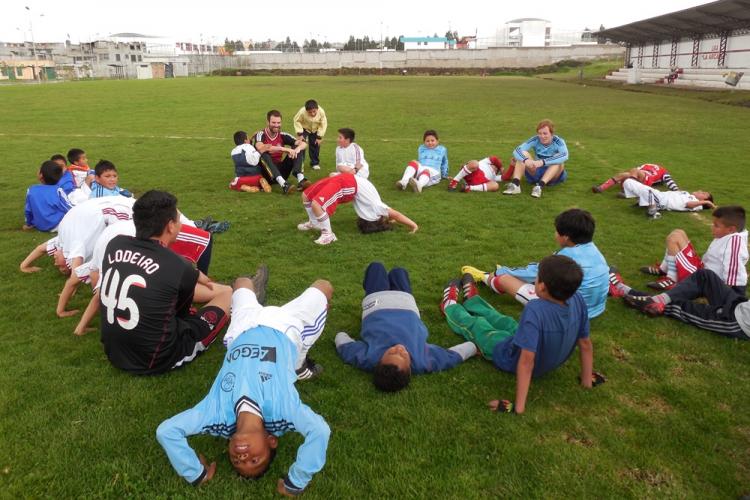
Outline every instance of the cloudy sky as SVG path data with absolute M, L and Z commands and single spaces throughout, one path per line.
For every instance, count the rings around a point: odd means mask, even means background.
M 123 1 L 99 0 L 0 0 L 0 41 L 31 40 L 31 24 L 35 41 L 63 41 L 69 36 L 73 42 L 104 38 L 113 33 L 130 32 L 169 37 L 187 41 L 235 39 L 249 40 L 282 39 L 288 36 L 299 42 L 312 38 L 329 42 L 346 41 L 350 34 L 378 39 L 382 36 L 427 36 L 436 33 L 443 35 L 449 28 L 463 34 L 478 32 L 479 37 L 493 36 L 497 27 L 512 19 L 522 17 L 538 17 L 551 21 L 554 29 L 575 31 L 585 28 L 611 27 L 702 4 L 707 1 L 671 0 L 586 1 L 582 0 L 539 0 L 527 2 L 491 1 L 476 1 L 464 3 L 454 0 L 403 1 L 389 0 L 333 2 L 324 0 L 313 1 L 285 0 L 274 2 L 227 2 L 184 0 L 180 1 L 136 0 Z

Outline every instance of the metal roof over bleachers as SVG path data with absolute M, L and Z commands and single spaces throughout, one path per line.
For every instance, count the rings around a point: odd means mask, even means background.
M 596 33 L 597 36 L 617 41 L 630 42 L 638 42 L 667 39 L 677 37 L 706 34 L 714 34 L 733 30 L 750 29 L 750 0 L 719 0 L 713 2 L 617 27 L 604 30 Z

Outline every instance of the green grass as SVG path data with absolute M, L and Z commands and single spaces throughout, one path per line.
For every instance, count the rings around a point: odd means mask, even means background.
M 139 194 L 150 188 L 168 189 L 178 196 L 181 210 L 195 219 L 208 215 L 232 221 L 231 231 L 217 236 L 211 275 L 225 282 L 265 261 L 270 267 L 269 302 L 278 305 L 294 297 L 316 277 L 330 278 L 336 289 L 325 333 L 312 353 L 326 368 L 320 379 L 298 385 L 302 399 L 327 419 L 333 431 L 326 465 L 309 487 L 310 498 L 401 497 L 411 498 L 562 497 L 734 497 L 750 490 L 750 399 L 747 395 L 750 344 L 719 337 L 666 319 L 646 319 L 613 300 L 591 326 L 596 367 L 610 378 L 607 384 L 588 392 L 577 387 L 578 357 L 532 385 L 526 416 L 493 415 L 484 407 L 488 399 L 514 396 L 515 379 L 477 358 L 445 373 L 415 377 L 409 389 L 393 396 L 376 393 L 368 375 L 340 362 L 332 338 L 338 330 L 358 334 L 363 269 L 373 259 L 407 267 L 433 343 L 448 346 L 458 342 L 436 308 L 444 284 L 464 263 L 521 265 L 555 251 L 553 217 L 562 210 L 576 205 L 592 212 L 597 221 L 596 243 L 610 262 L 620 267 L 627 281 L 642 287 L 646 280 L 636 269 L 661 257 L 664 235 L 674 227 L 686 228 L 700 252 L 710 243 L 709 215 L 668 214 L 654 222 L 611 193 L 592 195 L 589 186 L 621 169 L 649 161 L 665 164 L 683 188 L 713 190 L 719 204 L 746 203 L 749 186 L 745 163 L 748 110 L 691 99 L 572 85 L 532 78 L 412 77 L 254 77 L 132 81 L 103 81 L 0 88 L 0 138 L 3 150 L 0 279 L 0 497 L 272 497 L 276 481 L 293 461 L 300 437 L 286 435 L 269 474 L 259 482 L 241 481 L 231 471 L 223 440 L 204 436 L 191 439 L 192 446 L 219 464 L 217 478 L 197 490 L 181 481 L 153 436 L 158 423 L 202 399 L 221 364 L 223 347 L 219 344 L 188 367 L 160 377 L 135 378 L 115 370 L 107 363 L 96 333 L 79 339 L 71 334 L 77 319 L 55 319 L 54 308 L 63 280 L 48 261 L 40 273 L 25 276 L 16 269 L 23 256 L 48 235 L 21 231 L 24 193 L 44 157 L 82 146 L 93 163 L 105 157 L 119 166 L 121 184 Z M 416 219 L 421 230 L 413 236 L 402 230 L 367 236 L 357 234 L 353 209 L 344 205 L 332 220 L 339 241 L 325 249 L 312 244 L 312 236 L 294 229 L 305 214 L 297 197 L 229 192 L 231 133 L 262 128 L 267 109 L 280 108 L 290 131 L 292 114 L 309 97 L 317 98 L 329 115 L 331 132 L 323 150 L 324 169 L 311 177 L 325 176 L 333 162 L 335 128 L 353 127 L 371 165 L 371 176 L 386 203 Z M 443 184 L 418 196 L 393 190 L 393 182 L 414 154 L 425 128 L 436 128 L 449 151 L 452 174 L 463 161 L 498 153 L 506 162 L 514 146 L 531 135 L 537 120 L 551 117 L 571 149 L 570 180 L 534 201 L 525 186 L 523 196 L 447 194 Z M 482 293 L 502 311 L 517 316 L 522 309 L 511 298 Z M 71 305 L 83 308 L 90 293 L 82 288 Z

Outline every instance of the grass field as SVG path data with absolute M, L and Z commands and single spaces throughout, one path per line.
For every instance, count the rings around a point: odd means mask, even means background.
M 368 375 L 340 362 L 332 340 L 337 330 L 358 334 L 363 269 L 373 259 L 407 267 L 433 343 L 447 347 L 458 342 L 436 307 L 445 282 L 457 274 L 462 263 L 522 265 L 555 251 L 553 217 L 574 205 L 591 211 L 598 222 L 595 241 L 610 263 L 621 268 L 626 280 L 642 287 L 646 280 L 636 269 L 661 257 L 664 235 L 675 227 L 686 228 L 700 252 L 710 243 L 710 215 L 667 214 L 654 222 L 610 192 L 593 196 L 589 186 L 621 169 L 647 162 L 664 163 L 685 190 L 710 189 L 719 204 L 746 203 L 750 187 L 746 173 L 748 109 L 689 99 L 518 77 L 340 77 L 251 77 L 135 81 L 106 81 L 0 87 L 2 249 L 0 291 L 0 497 L 271 497 L 300 445 L 299 435 L 286 435 L 269 474 L 259 482 L 242 481 L 231 471 L 224 440 L 203 436 L 190 440 L 194 448 L 219 463 L 216 479 L 195 490 L 173 472 L 153 433 L 160 422 L 202 399 L 220 366 L 224 349 L 219 343 L 188 367 L 160 377 L 136 378 L 117 371 L 106 362 L 97 333 L 80 338 L 71 335 L 78 318 L 57 319 L 53 311 L 63 280 L 49 261 L 33 276 L 18 272 L 18 262 L 48 235 L 22 231 L 24 194 L 43 159 L 76 146 L 85 149 L 92 164 L 104 157 L 119 166 L 121 185 L 139 194 L 153 187 L 173 191 L 186 215 L 231 220 L 230 232 L 216 236 L 211 275 L 226 282 L 264 262 L 270 265 L 269 304 L 282 304 L 319 276 L 331 280 L 336 289 L 325 333 L 311 354 L 326 368 L 320 380 L 299 384 L 301 399 L 326 418 L 333 431 L 324 470 L 315 476 L 306 495 L 312 498 L 663 497 L 731 498 L 750 491 L 750 344 L 726 339 L 665 319 L 646 319 L 611 299 L 604 315 L 591 322 L 596 368 L 609 376 L 607 384 L 588 392 L 577 386 L 578 357 L 532 385 L 525 416 L 493 415 L 484 406 L 489 399 L 513 397 L 516 380 L 477 358 L 445 373 L 414 377 L 408 390 L 392 396 L 376 392 Z M 289 132 L 294 111 L 309 97 L 317 98 L 328 114 L 331 132 L 322 152 L 324 170 L 310 175 L 315 180 L 332 169 L 336 128 L 354 127 L 384 201 L 421 224 L 414 236 L 403 230 L 366 236 L 357 234 L 353 209 L 343 206 L 332 220 L 339 241 L 327 248 L 316 247 L 311 235 L 294 229 L 305 216 L 298 197 L 229 192 L 231 133 L 262 128 L 267 109 L 280 108 Z M 569 182 L 533 200 L 526 185 L 522 196 L 448 194 L 444 184 L 418 195 L 394 190 L 393 182 L 415 154 L 425 128 L 436 128 L 449 151 L 452 175 L 463 161 L 496 153 L 507 162 L 513 147 L 533 134 L 537 120 L 553 118 L 571 150 Z M 504 312 L 518 316 L 522 308 L 510 298 L 482 290 L 483 296 Z M 71 305 L 84 308 L 90 293 L 81 288 Z

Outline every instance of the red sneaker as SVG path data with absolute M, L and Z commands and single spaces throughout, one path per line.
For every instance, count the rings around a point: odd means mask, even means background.
M 444 316 L 445 314 L 445 308 L 458 302 L 458 296 L 460 283 L 459 280 L 454 279 L 449 282 L 444 289 L 443 298 L 440 304 L 440 309 Z
M 622 298 L 626 294 L 617 286 L 623 283 L 622 278 L 616 267 L 612 266 L 609 273 L 609 295 L 616 298 Z
M 643 313 L 653 317 L 662 315 L 664 313 L 665 305 L 660 302 L 654 301 L 652 297 L 648 296 L 643 296 L 625 295 L 624 300 L 625 304 Z

